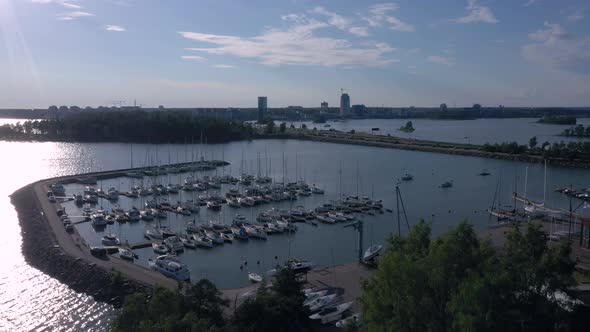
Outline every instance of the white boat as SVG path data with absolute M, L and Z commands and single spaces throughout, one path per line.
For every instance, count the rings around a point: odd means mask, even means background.
M 149 259 L 148 264 L 152 269 L 159 272 L 168 277 L 181 281 L 190 281 L 190 272 L 185 264 L 181 263 L 178 258 L 173 256 L 167 255 L 162 255 L 154 259 Z
M 248 273 L 248 278 L 251 282 L 256 283 L 261 282 L 263 279 L 261 275 L 251 272 Z
M 205 236 L 195 234 L 192 237 L 198 247 L 209 248 L 213 248 L 213 241 Z
M 205 236 L 209 239 L 215 244 L 222 244 L 225 242 L 223 238 L 220 237 L 218 233 L 213 231 L 205 230 L 204 232 Z
M 101 241 L 103 245 L 108 246 L 116 246 L 120 245 L 120 241 L 116 236 L 116 235 L 112 233 L 104 236 Z
M 180 186 L 176 184 L 170 184 L 166 186 L 166 188 L 169 193 L 173 193 L 175 194 L 179 192 L 180 190 Z
M 145 231 L 144 236 L 148 239 L 152 240 L 153 239 L 158 240 L 162 240 L 163 239 L 163 235 L 160 229 L 158 228 L 154 228 L 152 229 L 148 229 Z
M 141 218 L 140 212 L 134 207 L 129 211 L 124 214 L 129 218 L 130 223 L 131 222 L 135 222 L 140 220 Z
M 143 178 L 144 174 L 140 172 L 128 172 L 124 174 L 127 175 L 125 176 L 132 178 Z
M 197 245 L 195 241 L 189 238 L 183 237 L 179 238 L 184 246 L 185 247 L 191 249 L 196 249 Z
M 183 244 L 177 236 L 169 236 L 171 237 L 167 237 L 164 241 L 164 244 L 168 247 L 171 252 L 180 252 L 184 251 L 184 246 Z
M 351 324 L 353 324 L 353 326 L 358 327 L 362 324 L 361 315 L 360 313 L 356 313 L 351 315 L 336 322 L 336 327 L 341 328 L 345 328 Z
M 309 308 L 310 312 L 315 312 L 320 310 L 334 303 L 339 299 L 337 294 L 329 294 L 316 299 L 310 302 L 307 306 Z
M 237 198 L 228 198 L 226 199 L 228 206 L 236 208 L 240 207 L 241 205 L 238 200 Z
M 261 239 L 267 239 L 267 235 L 266 232 L 262 229 L 256 227 L 250 226 L 243 226 L 244 229 L 250 237 Z
M 123 259 L 133 261 L 137 256 L 131 249 L 125 248 L 119 248 L 119 255 L 121 259 Z
M 312 186 L 311 191 L 314 194 L 324 194 L 324 190 L 323 190 L 318 187 L 317 188 L 314 184 L 314 186 Z
M 158 254 L 168 254 L 169 252 L 168 247 L 160 243 L 152 243 L 152 247 L 154 252 Z
M 323 324 L 327 324 L 341 319 L 344 313 L 348 311 L 351 307 L 353 302 L 348 302 L 333 306 L 325 308 L 314 314 L 308 317 L 312 320 L 319 320 Z
M 328 216 L 321 215 L 317 215 L 317 220 L 323 223 L 334 224 L 336 220 Z
M 380 252 L 382 249 L 382 245 L 372 245 L 366 250 L 363 256 L 363 261 L 369 261 L 376 257 Z
M 197 222 L 195 221 L 191 221 L 186 224 L 186 231 L 189 233 L 197 233 L 201 231 L 201 227 L 195 223 Z
M 232 227 L 231 230 L 234 237 L 240 240 L 247 240 L 249 237 L 247 232 L 241 227 Z
M 145 209 L 140 211 L 140 218 L 143 220 L 148 221 L 152 221 L 154 218 L 154 214 L 152 210 L 150 209 Z
M 241 197 L 237 199 L 241 206 L 254 206 L 255 204 L 255 202 L 253 198 L 249 197 Z

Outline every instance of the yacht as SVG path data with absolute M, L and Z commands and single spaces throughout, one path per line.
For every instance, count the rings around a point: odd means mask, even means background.
M 204 232 L 205 236 L 209 239 L 215 244 L 222 244 L 225 242 L 223 238 L 221 238 L 217 232 L 213 231 L 205 230 Z
M 218 202 L 214 201 L 208 201 L 207 204 L 207 208 L 212 210 L 217 211 L 221 210 L 221 206 Z
M 168 184 L 166 187 L 167 191 L 170 193 L 176 194 L 177 193 L 180 191 L 180 186 L 176 184 Z
M 200 247 L 209 248 L 213 248 L 213 242 L 208 238 L 204 236 L 200 235 L 193 235 L 193 238 L 196 243 L 197 246 Z
M 249 237 L 247 232 L 241 227 L 232 227 L 231 230 L 234 237 L 240 240 L 247 240 Z
M 176 212 L 182 215 L 189 216 L 191 215 L 191 210 L 181 205 L 180 205 L 176 207 Z
M 189 233 L 198 233 L 201 231 L 201 227 L 200 226 L 196 224 L 196 221 L 192 221 L 187 223 L 186 230 Z
M 243 226 L 244 229 L 250 237 L 256 238 L 258 239 L 262 239 L 266 240 L 267 238 L 267 233 L 262 229 L 252 226 Z
M 344 313 L 348 311 L 352 307 L 352 302 L 343 303 L 325 308 L 314 314 L 308 317 L 312 320 L 319 320 L 323 324 L 327 324 L 341 319 Z
M 92 214 L 90 218 L 91 218 L 91 223 L 93 227 L 103 227 L 107 225 L 107 222 L 103 214 Z
M 159 228 L 155 228 L 151 229 L 147 229 L 144 234 L 145 237 L 150 240 L 162 240 L 163 238 L 162 232 L 161 232 Z
M 312 185 L 311 192 L 314 194 L 324 194 L 324 190 L 314 185 L 313 187 Z
M 110 188 L 107 193 L 107 199 L 113 201 L 118 200 L 119 196 L 119 191 L 114 188 Z
M 255 205 L 255 202 L 253 198 L 251 197 L 241 197 L 237 199 L 241 206 L 250 206 L 250 207 Z
M 240 207 L 241 205 L 238 200 L 237 198 L 227 198 L 227 202 L 228 206 L 236 208 Z
M 238 225 L 244 224 L 248 224 L 247 218 L 244 215 L 238 214 L 234 217 L 233 224 Z
M 168 247 L 171 252 L 183 252 L 184 250 L 184 246 L 179 237 L 175 236 L 171 236 L 164 239 L 164 244 Z
M 181 281 L 190 281 L 190 273 L 186 265 L 180 262 L 177 257 L 172 256 L 168 255 L 162 255 L 154 259 L 149 259 L 148 264 L 152 269 L 159 272 L 168 277 Z
M 116 236 L 115 234 L 111 233 L 104 236 L 101 241 L 103 245 L 108 246 L 118 246 L 120 245 L 120 241 Z
M 191 249 L 196 249 L 197 245 L 195 241 L 187 237 L 181 237 L 180 240 L 184 246 L 185 247 Z
M 141 211 L 140 212 L 140 218 L 143 220 L 148 221 L 152 221 L 154 218 L 154 214 L 152 210 L 150 209 L 145 209 Z
M 141 216 L 138 210 L 134 207 L 129 211 L 124 214 L 129 218 L 130 223 L 131 222 L 135 222 L 140 220 L 141 218 Z

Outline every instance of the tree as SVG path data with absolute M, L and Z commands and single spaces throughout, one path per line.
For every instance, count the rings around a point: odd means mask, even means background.
M 282 135 L 283 134 L 286 132 L 286 123 L 284 122 L 282 122 L 279 127 L 279 131 Z
M 538 141 L 537 143 L 537 138 L 538 137 L 534 136 L 530 138 L 529 142 L 529 146 L 532 150 L 533 149 L 537 146 Z
M 481 105 L 476 103 L 475 105 L 474 103 L 472 107 L 474 111 L 480 111 L 482 107 Z
M 301 125 L 301 129 L 305 129 L 303 130 L 307 129 L 307 125 L 304 123 L 302 124 Z
M 302 285 L 293 269 L 289 268 L 281 268 L 275 275 L 275 279 L 272 286 L 268 290 L 265 284 L 259 286 L 255 299 L 248 299 L 238 307 L 232 321 L 231 325 L 232 331 L 304 331 L 309 330 L 309 326 L 308 313 L 303 306 L 305 297 L 300 289 Z
M 362 328 L 367 331 L 497 331 L 501 330 L 512 331 L 527 329 L 538 331 L 554 330 L 567 319 L 568 313 L 560 303 L 558 294 L 569 294 L 573 281 L 572 275 L 575 264 L 569 259 L 569 244 L 565 242 L 550 249 L 540 225 L 528 224 L 525 234 L 515 227 L 508 234 L 503 249 L 496 252 L 488 242 L 480 240 L 470 225 L 464 222 L 432 241 L 430 226 L 421 220 L 410 232 L 406 238 L 392 237 L 374 276 L 363 284 L 364 293 L 361 299 L 362 312 L 364 324 Z
M 265 133 L 270 134 L 274 133 L 275 128 L 275 124 L 274 121 L 269 121 L 265 126 Z
M 446 103 L 442 103 L 441 105 L 440 103 L 440 110 L 443 111 L 447 111 L 447 107 Z

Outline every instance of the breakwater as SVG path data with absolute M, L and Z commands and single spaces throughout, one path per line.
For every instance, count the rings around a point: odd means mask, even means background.
M 590 168 L 590 164 L 587 160 L 579 159 L 575 159 L 557 158 L 553 157 L 547 158 L 540 154 L 530 153 L 513 154 L 497 152 L 492 152 L 484 151 L 480 145 L 450 143 L 444 142 L 400 138 L 393 136 L 374 135 L 362 133 L 349 133 L 334 131 L 293 130 L 284 134 L 264 136 L 267 138 L 276 138 L 306 140 L 311 141 L 344 144 L 370 146 L 406 150 L 439 153 L 495 159 L 532 163 L 542 163 L 546 161 L 549 164 L 557 166 L 575 168 Z

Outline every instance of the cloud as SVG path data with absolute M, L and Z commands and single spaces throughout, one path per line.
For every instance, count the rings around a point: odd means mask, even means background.
M 540 0 L 529 0 L 523 5 L 526 7 L 528 7 L 538 2 Z
M 30 0 L 34 3 L 41 4 L 57 4 L 69 9 L 80 9 L 82 8 L 80 5 L 73 3 L 78 1 L 76 0 Z
M 235 68 L 235 66 L 226 64 L 216 64 L 211 66 L 214 68 L 229 69 Z
M 258 60 L 261 64 L 270 66 L 291 65 L 307 65 L 333 67 L 337 66 L 350 67 L 372 67 L 383 66 L 398 60 L 385 57 L 394 50 L 389 44 L 370 42 L 357 47 L 353 46 L 348 40 L 316 36 L 316 31 L 330 26 L 329 24 L 300 16 L 295 17 L 291 16 L 289 20 L 296 22 L 286 29 L 267 29 L 260 35 L 248 38 L 230 35 L 221 35 L 182 31 L 178 32 L 183 38 L 202 43 L 213 44 L 213 46 L 188 48 L 192 50 L 217 55 L 229 55 Z
M 185 60 L 198 61 L 202 61 L 206 60 L 206 58 L 201 56 L 191 55 L 184 55 L 180 57 Z
M 62 3 L 62 4 L 65 8 L 72 9 L 80 9 L 83 8 L 79 5 L 71 3 Z
M 481 5 L 475 0 L 468 0 L 468 4 L 466 8 L 469 12 L 468 15 L 453 20 L 457 23 L 471 23 L 482 22 L 494 24 L 498 22 L 498 21 L 492 12 L 488 7 Z
M 88 17 L 95 16 L 94 14 L 88 12 L 82 11 L 73 11 L 71 12 L 61 13 L 57 15 L 59 20 L 73 20 L 84 17 Z
M 122 27 L 123 26 L 113 25 L 107 25 L 104 27 L 106 31 L 118 32 L 122 32 L 126 31 L 126 28 Z
M 382 3 L 369 6 L 369 16 L 365 17 L 361 17 L 372 27 L 379 27 L 387 25 L 388 28 L 393 30 L 405 32 L 414 32 L 415 28 L 411 25 L 404 22 L 394 16 L 390 15 L 389 12 L 395 11 L 399 8 L 397 4 L 391 3 Z
M 444 65 L 448 66 L 452 66 L 455 64 L 453 60 L 449 58 L 440 56 L 436 56 L 432 55 L 428 57 L 428 61 L 435 63 Z
M 341 30 L 346 31 L 352 34 L 357 36 L 364 37 L 369 36 L 368 28 L 366 27 L 353 26 L 353 20 L 342 16 L 335 13 L 327 10 L 324 7 L 318 6 L 313 9 L 314 10 L 309 11 L 310 13 L 325 16 L 328 18 L 328 24 L 329 24 Z
M 567 20 L 571 22 L 577 22 L 585 18 L 583 10 L 576 10 L 567 16 Z
M 529 37 L 534 43 L 524 45 L 522 49 L 522 55 L 527 60 L 544 66 L 553 69 L 587 75 L 590 74 L 590 37 L 577 37 L 570 34 L 558 23 L 544 22 L 544 28 L 530 33 Z

